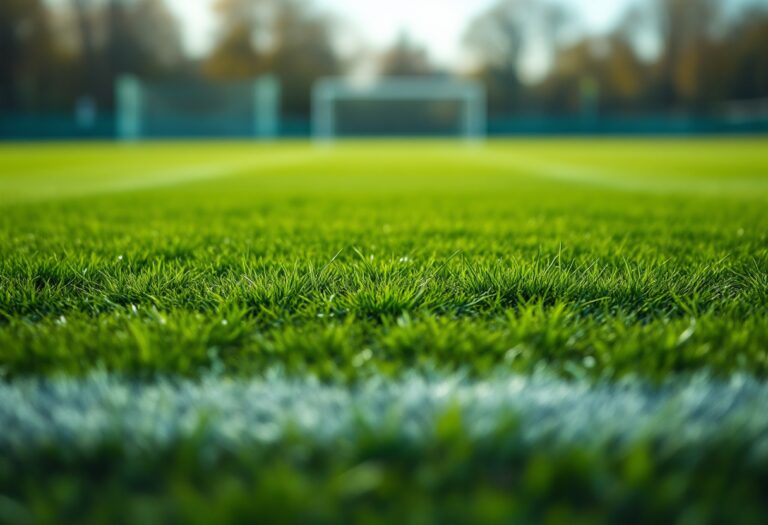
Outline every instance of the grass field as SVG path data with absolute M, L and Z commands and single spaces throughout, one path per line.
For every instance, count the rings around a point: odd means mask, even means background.
M 492 142 L 476 149 L 444 142 L 351 143 L 324 150 L 302 143 L 252 144 L 248 143 L 0 145 L 0 450 L 0 519 L 8 522 L 85 521 L 136 522 L 215 521 L 419 523 L 465 521 L 680 523 L 764 522 L 768 515 L 768 382 L 768 139 L 562 140 Z

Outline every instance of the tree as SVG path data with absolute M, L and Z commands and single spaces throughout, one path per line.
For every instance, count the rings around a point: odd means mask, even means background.
M 668 108 L 700 106 L 703 99 L 702 90 L 706 85 L 702 74 L 707 53 L 716 37 L 719 21 L 723 19 L 718 0 L 656 0 L 653 5 L 656 21 L 658 37 L 662 49 L 658 64 L 657 81 L 658 95 L 661 103 Z
M 549 111 L 573 113 L 586 110 L 586 106 L 596 104 L 600 112 L 615 112 L 624 113 L 642 110 L 648 103 L 652 69 L 650 64 L 641 57 L 637 48 L 638 35 L 649 28 L 643 26 L 642 12 L 632 6 L 611 32 L 603 36 L 586 36 L 558 50 L 552 68 L 542 83 L 533 87 L 542 101 L 542 106 Z
M 217 79 L 235 80 L 250 79 L 263 74 L 274 74 L 280 79 L 283 91 L 283 109 L 290 114 L 308 115 L 311 87 L 316 79 L 322 76 L 336 74 L 340 69 L 340 63 L 333 45 L 331 23 L 327 18 L 315 12 L 300 0 L 221 0 L 215 5 L 221 19 L 219 36 L 213 50 L 206 61 L 204 70 L 209 77 Z
M 649 71 L 649 66 L 643 63 L 630 43 L 618 31 L 604 37 L 585 37 L 560 50 L 551 70 L 543 81 L 532 88 L 537 94 L 543 108 L 550 112 L 574 113 L 585 110 L 587 104 L 597 104 L 600 112 L 618 112 L 623 113 L 642 109 L 646 101 Z
M 96 92 L 98 82 L 97 77 L 98 62 L 93 25 L 93 21 L 89 15 L 87 0 L 72 0 L 72 6 L 77 22 L 77 31 L 79 34 L 79 39 L 81 55 L 80 60 L 81 67 L 84 71 L 83 77 L 85 92 Z
M 78 88 L 79 94 L 91 96 L 104 108 L 112 108 L 115 81 L 121 74 L 132 74 L 144 79 L 154 79 L 178 74 L 186 62 L 178 23 L 162 0 L 73 0 L 70 4 L 76 23 L 69 28 L 79 38 L 73 39 L 80 43 L 77 53 L 78 57 L 80 82 Z
M 723 94 L 721 98 L 737 100 L 768 98 L 768 38 L 768 8 L 755 5 L 747 10 L 730 30 L 725 40 L 726 47 L 719 52 L 720 60 L 707 60 L 707 66 L 708 78 L 717 74 L 725 85 Z
M 478 63 L 478 75 L 487 85 L 491 110 L 498 112 L 506 112 L 517 109 L 521 106 L 521 97 L 524 93 L 522 65 L 525 54 L 535 45 L 544 48 L 548 54 L 554 55 L 558 45 L 559 35 L 569 20 L 568 13 L 559 5 L 541 0 L 500 0 L 497 4 L 481 15 L 471 23 L 465 36 L 465 42 L 469 49 L 475 56 Z
M 381 57 L 380 64 L 380 73 L 384 76 L 417 76 L 434 74 L 437 70 L 430 62 L 428 55 L 425 49 L 412 43 L 406 34 L 402 34 L 391 48 L 384 53 Z
M 56 59 L 48 17 L 43 0 L 3 0 L 0 4 L 0 80 L 0 109 L 8 111 L 19 111 L 47 106 L 53 93 L 50 87 L 56 84 L 51 80 Z

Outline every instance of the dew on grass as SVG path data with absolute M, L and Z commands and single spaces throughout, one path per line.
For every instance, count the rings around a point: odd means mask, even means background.
M 373 357 L 373 352 L 369 349 L 365 349 L 362 351 L 353 358 L 352 363 L 353 367 L 361 367 Z
M 694 334 L 696 329 L 696 318 L 691 318 L 689 325 L 686 330 L 681 333 L 677 340 L 676 344 L 679 346 L 683 344 L 689 340 Z

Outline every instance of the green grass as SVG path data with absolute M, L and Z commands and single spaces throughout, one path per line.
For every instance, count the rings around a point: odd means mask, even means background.
M 655 384 L 686 374 L 705 374 L 727 380 L 738 372 L 763 381 L 768 372 L 768 139 L 711 140 L 561 140 L 493 142 L 480 149 L 448 143 L 354 143 L 321 150 L 299 142 L 268 145 L 212 143 L 132 145 L 68 144 L 0 146 L 0 371 L 10 385 L 25 378 L 87 376 L 98 370 L 144 381 L 170 376 L 207 377 L 212 373 L 248 379 L 278 368 L 289 377 L 315 376 L 330 384 L 347 385 L 410 373 L 465 373 L 478 382 L 497 374 L 541 371 L 590 383 L 628 378 Z M 339 449 L 303 442 L 232 451 L 210 464 L 198 459 L 194 437 L 170 451 L 145 452 L 138 464 L 109 442 L 85 457 L 52 448 L 35 459 L 10 455 L 0 462 L 0 513 L 40 521 L 85 507 L 89 520 L 205 520 L 212 516 L 236 521 L 268 508 L 287 519 L 376 518 L 407 521 L 514 517 L 524 521 L 567 520 L 705 521 L 718 515 L 708 505 L 718 493 L 745 522 L 765 511 L 758 497 L 768 478 L 768 462 L 750 462 L 736 437 L 686 456 L 657 454 L 654 443 L 636 443 L 624 451 L 537 448 L 514 452 L 514 425 L 482 443 L 474 442 L 457 426 L 425 450 L 413 451 L 391 436 L 356 437 Z M 344 484 L 347 474 L 374 488 L 358 493 Z
M 172 373 L 194 376 L 210 368 L 213 355 L 232 373 L 251 374 L 277 364 L 292 371 L 349 379 L 376 373 L 394 374 L 411 367 L 466 368 L 481 374 L 498 367 L 525 372 L 544 363 L 563 370 L 589 362 L 589 375 L 664 377 L 667 373 L 704 370 L 726 374 L 740 369 L 763 377 L 768 371 L 768 212 L 768 142 L 755 140 L 679 142 L 560 141 L 495 143 L 481 151 L 440 144 L 351 145 L 323 152 L 300 144 L 260 147 L 251 145 L 53 146 L 5 146 L 0 163 L 0 192 L 3 196 L 0 244 L 0 365 L 8 376 L 58 372 L 84 374 L 96 367 L 133 374 Z

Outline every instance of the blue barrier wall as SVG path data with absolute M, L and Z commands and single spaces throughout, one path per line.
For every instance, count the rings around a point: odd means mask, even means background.
M 45 115 L 0 115 L 0 140 L 47 140 L 78 139 L 112 139 L 115 135 L 115 121 L 112 115 L 104 115 L 96 116 L 93 121 L 86 125 L 79 124 L 72 114 L 47 114 Z
M 524 116 L 489 117 L 487 132 L 491 136 L 604 135 L 666 135 L 675 136 L 717 134 L 768 134 L 768 118 L 756 119 L 730 119 L 710 117 L 664 116 L 625 117 L 603 116 L 587 119 L 580 117 Z M 112 115 L 102 114 L 86 125 L 79 124 L 72 114 L 23 115 L 0 115 L 0 140 L 72 140 L 95 139 L 110 140 L 115 138 L 115 120 Z M 214 120 L 209 127 L 199 120 L 192 126 L 188 122 L 167 124 L 168 134 L 153 133 L 150 138 L 252 138 L 250 126 Z M 307 138 L 311 132 L 311 123 L 305 118 L 285 115 L 280 122 L 280 136 L 288 138 Z
M 741 120 L 698 116 L 694 117 L 682 116 L 653 116 L 631 117 L 602 116 L 590 119 L 581 117 L 520 116 L 490 118 L 488 124 L 489 135 L 623 135 L 689 135 L 712 134 L 751 134 L 768 133 L 768 118 L 749 120 Z

